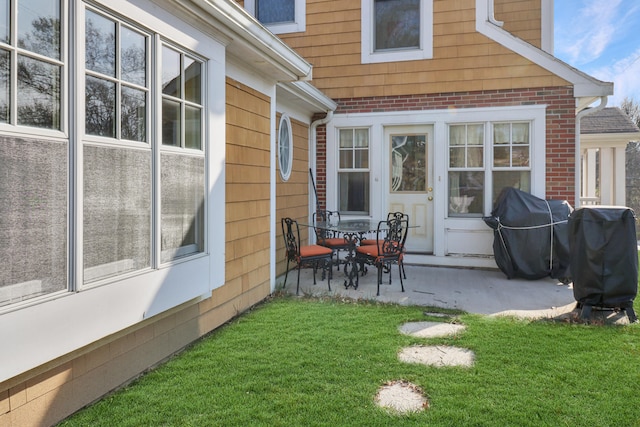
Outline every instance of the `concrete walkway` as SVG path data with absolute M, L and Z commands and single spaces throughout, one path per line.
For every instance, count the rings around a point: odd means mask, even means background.
M 565 285 L 555 279 L 547 278 L 533 281 L 522 279 L 508 279 L 499 269 L 493 270 L 416 266 L 405 265 L 407 278 L 404 282 L 405 292 L 401 292 L 397 265 L 392 268 L 392 284 L 388 285 L 389 275 L 385 273 L 380 290 L 380 297 L 376 297 L 376 269 L 370 267 L 367 275 L 360 277 L 358 289 L 345 289 L 343 272 L 334 272 L 331 284 L 332 292 L 327 291 L 327 282 L 318 275 L 317 284 L 313 285 L 312 269 L 302 269 L 300 283 L 300 295 L 327 295 L 397 303 L 405 305 L 419 305 L 457 309 L 472 313 L 492 315 L 511 314 L 521 317 L 555 317 L 571 312 L 576 305 L 571 284 Z M 287 279 L 286 292 L 295 293 L 297 271 L 291 270 Z M 280 287 L 284 276 L 278 279 Z

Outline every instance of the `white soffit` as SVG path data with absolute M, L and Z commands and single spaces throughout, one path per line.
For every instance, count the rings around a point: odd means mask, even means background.
M 271 77 L 277 81 L 288 81 L 311 80 L 312 66 L 303 58 L 265 27 L 234 1 L 228 0 L 174 0 L 170 2 L 159 0 L 152 0 L 157 4 L 173 13 L 178 14 L 184 19 L 201 30 L 210 34 L 225 44 L 227 54 L 261 71 L 265 77 Z

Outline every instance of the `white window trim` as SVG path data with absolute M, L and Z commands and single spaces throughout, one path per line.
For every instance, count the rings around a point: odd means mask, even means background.
M 401 49 L 394 51 L 374 52 L 374 41 L 374 9 L 372 0 L 361 0 L 361 60 L 362 64 L 429 59 L 433 58 L 433 0 L 420 0 L 421 20 L 420 49 Z
M 270 24 L 262 24 L 275 34 L 281 34 L 299 32 L 304 32 L 306 29 L 306 4 L 305 0 L 295 0 L 295 21 L 291 22 Z M 256 0 L 245 0 L 244 4 L 246 9 L 252 16 L 256 17 Z
M 291 175 L 292 170 L 293 154 L 294 147 L 292 127 L 291 126 L 291 122 L 289 116 L 285 114 L 282 114 L 280 120 L 278 128 L 278 164 L 281 177 L 284 181 L 288 181 Z M 288 146 L 289 144 L 287 163 L 288 169 L 283 171 L 283 162 L 280 153 L 281 153 L 280 146 L 282 140 L 280 136 L 282 129 L 283 124 L 286 124 L 287 128 L 288 138 Z

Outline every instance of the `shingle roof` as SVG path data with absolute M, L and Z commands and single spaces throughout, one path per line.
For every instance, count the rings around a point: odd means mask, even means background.
M 587 134 L 620 133 L 638 133 L 640 130 L 633 122 L 623 111 L 616 107 L 609 107 L 588 115 L 582 118 L 580 128 L 580 134 Z

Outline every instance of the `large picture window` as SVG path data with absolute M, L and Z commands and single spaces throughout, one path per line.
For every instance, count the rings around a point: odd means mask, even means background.
M 362 63 L 370 63 L 426 59 L 432 58 L 433 12 L 433 0 L 361 0 Z
M 369 128 L 357 128 L 355 129 L 339 129 L 339 158 L 338 181 L 338 203 L 339 211 L 343 214 L 369 214 L 370 207 L 369 202 L 370 198 L 369 167 Z

